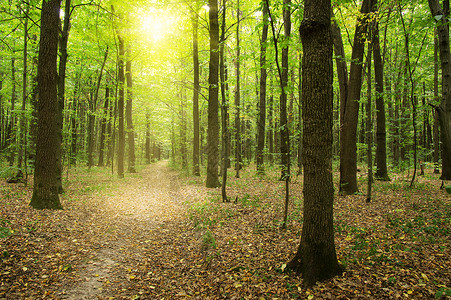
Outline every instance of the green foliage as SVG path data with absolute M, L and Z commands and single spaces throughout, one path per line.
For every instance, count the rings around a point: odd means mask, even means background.
M 12 233 L 12 232 L 7 226 L 11 223 L 8 220 L 1 218 L 0 219 L 0 238 L 5 238 L 11 235 Z

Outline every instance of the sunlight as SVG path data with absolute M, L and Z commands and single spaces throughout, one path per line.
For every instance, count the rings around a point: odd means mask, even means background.
M 145 35 L 149 38 L 156 42 L 164 38 L 167 34 L 171 32 L 176 22 L 176 18 L 174 16 L 170 15 L 165 11 L 161 10 L 151 10 L 147 15 L 143 15 L 141 19 L 141 25 Z

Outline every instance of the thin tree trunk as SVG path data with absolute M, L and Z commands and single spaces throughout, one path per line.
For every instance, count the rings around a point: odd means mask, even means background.
M 136 173 L 135 162 L 136 164 L 135 147 L 135 136 L 133 124 L 133 90 L 132 67 L 131 54 L 130 45 L 127 49 L 127 57 L 125 74 L 126 78 L 127 86 L 126 116 L 127 131 L 128 143 L 128 173 Z
M 257 173 L 262 174 L 264 173 L 264 154 L 265 136 L 266 114 L 266 84 L 267 80 L 266 57 L 266 49 L 268 30 L 268 9 L 267 5 L 265 1 L 263 1 L 263 13 L 262 20 L 263 24 L 262 33 L 260 44 L 260 76 L 259 107 L 258 127 L 257 140 L 257 144 L 256 163 Z
M 373 30 L 373 54 L 375 78 L 376 100 L 376 153 L 375 162 L 377 167 L 375 177 L 380 180 L 389 181 L 390 179 L 388 175 L 387 167 L 386 136 L 386 118 L 384 98 L 384 82 L 383 63 L 381 55 L 379 35 L 379 19 L 376 17 Z M 377 0 L 372 4 L 377 6 Z
M 193 75 L 194 79 L 193 100 L 193 128 L 194 126 L 193 135 L 193 176 L 200 176 L 200 164 L 199 160 L 200 156 L 200 144 L 199 121 L 199 92 L 200 88 L 199 79 L 199 64 L 198 41 L 198 12 L 193 10 L 192 15 L 193 37 Z M 196 2 L 196 9 L 197 7 L 197 0 Z
M 118 65 L 118 76 L 119 94 L 117 108 L 118 106 L 118 142 L 117 173 L 119 178 L 124 178 L 124 168 L 125 146 L 125 142 L 124 119 L 124 103 L 125 99 L 124 90 L 125 79 L 124 68 L 124 62 L 125 52 L 124 41 L 122 37 L 118 32 L 119 50 Z
M 240 114 L 240 53 L 240 38 L 239 34 L 240 30 L 240 12 L 238 6 L 237 11 L 236 39 L 236 57 L 235 61 L 236 75 L 236 82 L 234 99 L 235 109 L 235 171 L 236 171 L 235 175 L 236 179 L 240 177 L 239 173 L 242 166 L 242 160 L 241 155 L 242 149 L 242 140 L 241 138 L 242 134 Z

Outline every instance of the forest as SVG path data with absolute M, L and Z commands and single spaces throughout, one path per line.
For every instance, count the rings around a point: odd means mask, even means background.
M 0 2 L 0 299 L 154 299 L 158 298 L 235 299 L 369 299 L 392 298 L 437 299 L 451 297 L 451 56 L 449 39 L 450 1 L 360 0 L 135 0 L 9 0 Z

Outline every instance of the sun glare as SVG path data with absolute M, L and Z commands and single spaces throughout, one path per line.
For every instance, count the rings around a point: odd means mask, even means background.
M 158 41 L 162 39 L 171 31 L 175 21 L 173 16 L 168 15 L 165 11 L 155 10 L 143 16 L 141 21 L 142 23 L 142 29 L 147 37 L 155 41 Z

